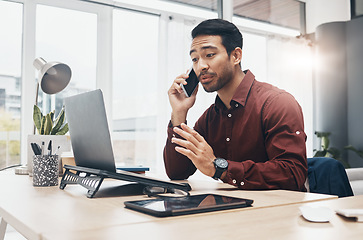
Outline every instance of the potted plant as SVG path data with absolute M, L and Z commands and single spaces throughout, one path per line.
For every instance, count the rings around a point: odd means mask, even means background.
M 68 123 L 64 123 L 65 119 L 65 114 L 64 109 L 63 107 L 61 111 L 55 120 L 54 121 L 55 110 L 49 113 L 44 116 L 37 105 L 34 105 L 33 118 L 35 127 L 37 128 L 38 132 L 38 134 L 43 135 L 64 135 L 68 132 L 69 128 L 68 127 Z
M 67 152 L 71 150 L 70 137 L 65 134 L 69 131 L 68 124 L 69 123 L 65 123 L 65 112 L 63 107 L 57 117 L 55 117 L 55 110 L 52 111 L 45 115 L 43 115 L 41 111 L 37 105 L 34 105 L 33 116 L 34 125 L 37 130 L 38 134 L 30 135 L 28 137 L 28 157 L 27 164 L 28 172 L 29 176 L 32 176 L 33 170 L 33 156 L 34 154 L 31 147 L 31 143 L 36 143 L 44 149 L 42 154 L 48 154 L 48 145 L 50 141 L 52 141 L 51 150 L 52 154 L 57 153 L 55 154 L 59 155 L 63 152 Z M 60 174 L 62 171 L 61 164 L 59 164 Z
M 331 133 L 329 132 L 320 132 L 316 131 L 315 134 L 320 140 L 320 150 L 314 149 L 314 153 L 315 151 L 314 157 L 330 157 L 335 159 L 339 161 L 343 164 L 345 168 L 349 168 L 350 166 L 348 162 L 341 158 L 341 153 L 339 149 L 334 147 L 330 147 L 330 142 L 329 137 Z

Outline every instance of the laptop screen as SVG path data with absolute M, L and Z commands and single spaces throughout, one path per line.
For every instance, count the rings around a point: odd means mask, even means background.
M 112 144 L 107 119 L 104 103 L 102 91 L 100 89 L 65 98 L 65 112 L 69 127 L 69 131 L 76 165 L 86 167 L 116 172 L 115 163 L 112 147 Z

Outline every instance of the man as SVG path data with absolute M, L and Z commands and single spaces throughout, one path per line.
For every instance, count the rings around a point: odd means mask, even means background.
M 186 179 L 198 169 L 204 174 L 242 189 L 282 189 L 306 191 L 304 185 L 307 174 L 307 165 L 304 126 L 301 108 L 292 95 L 271 85 L 257 81 L 251 71 L 241 71 L 242 45 L 242 36 L 236 26 L 227 21 L 219 19 L 212 19 L 203 22 L 193 29 L 190 53 L 193 64 L 193 68 L 204 90 L 208 92 L 217 92 L 216 101 L 203 114 L 196 123 L 193 129 L 186 125 L 187 112 L 194 105 L 198 88 L 188 99 L 179 84 L 186 84 L 187 74 L 183 74 L 176 78 L 168 91 L 169 99 L 172 109 L 171 120 L 168 127 L 168 137 L 164 152 L 164 161 L 167 174 L 173 180 Z

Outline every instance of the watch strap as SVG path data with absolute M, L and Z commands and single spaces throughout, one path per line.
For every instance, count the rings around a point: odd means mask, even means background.
M 213 179 L 220 179 L 221 175 L 223 174 L 224 170 L 217 167 L 216 166 L 216 170 L 215 173 L 213 177 Z

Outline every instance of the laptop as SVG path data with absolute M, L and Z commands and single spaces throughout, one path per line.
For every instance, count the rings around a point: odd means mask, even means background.
M 99 89 L 92 91 L 65 98 L 65 112 L 67 121 L 69 126 L 69 130 L 74 157 L 76 166 L 65 166 L 66 169 L 81 171 L 89 174 L 100 175 L 110 178 L 139 183 L 146 186 L 157 187 L 161 187 L 167 189 L 179 189 L 187 192 L 191 190 L 190 184 L 180 183 L 176 183 L 169 181 L 164 181 L 148 177 L 141 174 L 119 170 L 116 173 L 116 168 L 106 113 L 102 91 Z M 63 189 L 65 185 L 61 184 Z
M 111 140 L 102 93 L 100 89 L 65 98 L 65 108 L 66 118 L 68 122 L 74 156 L 76 165 L 86 167 L 109 171 L 112 172 L 116 172 L 114 157 Z

